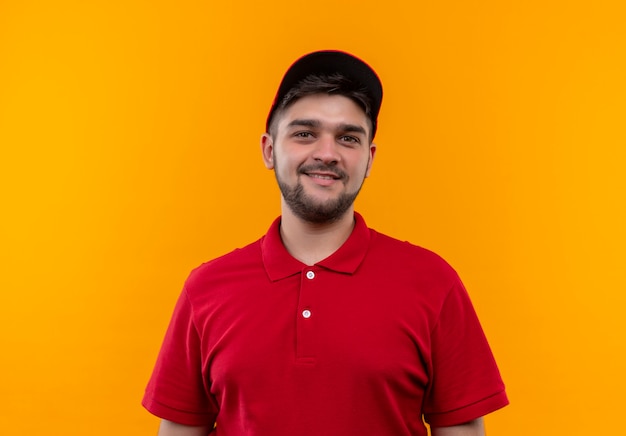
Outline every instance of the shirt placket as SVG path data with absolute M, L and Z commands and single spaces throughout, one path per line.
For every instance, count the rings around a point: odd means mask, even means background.
M 308 266 L 302 270 L 300 285 L 300 292 L 296 317 L 296 362 L 300 364 L 313 364 L 316 360 L 316 326 L 319 322 L 316 311 L 316 289 L 319 285 L 319 268 Z

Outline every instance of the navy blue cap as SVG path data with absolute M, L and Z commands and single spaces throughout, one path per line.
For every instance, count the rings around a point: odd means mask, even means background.
M 363 86 L 372 104 L 370 118 L 372 125 L 372 138 L 376 132 L 378 115 L 382 101 L 383 92 L 381 81 L 373 69 L 362 60 L 346 52 L 335 50 L 324 50 L 307 54 L 295 61 L 286 72 L 281 82 L 266 121 L 266 128 L 268 132 L 271 120 L 276 110 L 287 93 L 302 80 L 312 74 L 321 74 L 328 75 L 339 73 Z

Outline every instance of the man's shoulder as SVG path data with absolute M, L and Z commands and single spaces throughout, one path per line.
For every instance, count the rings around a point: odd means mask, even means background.
M 372 241 L 371 252 L 374 257 L 381 260 L 384 259 L 386 263 L 392 263 L 401 268 L 409 268 L 416 272 L 422 272 L 429 271 L 432 273 L 456 276 L 456 272 L 448 262 L 441 256 L 432 250 L 405 240 L 401 240 L 370 228 L 372 235 Z
M 373 239 L 374 248 L 381 251 L 389 251 L 389 255 L 416 257 L 430 262 L 443 263 L 447 264 L 445 260 L 437 253 L 429 249 L 409 241 L 399 239 L 389 235 L 385 234 L 371 228 L 370 230 L 373 236 L 372 241 Z
M 243 247 L 237 248 L 227 253 L 203 263 L 192 270 L 185 284 L 190 287 L 215 280 L 221 280 L 228 276 L 234 276 L 251 272 L 254 269 L 262 268 L 261 245 L 262 238 Z

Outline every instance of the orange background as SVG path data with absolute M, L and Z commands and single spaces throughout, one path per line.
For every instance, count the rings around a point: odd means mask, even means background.
M 296 56 L 323 47 L 353 51 L 376 67 L 385 85 L 376 164 L 357 205 L 371 227 L 438 251 L 458 269 L 470 291 L 507 383 L 511 405 L 486 419 L 490 436 L 622 434 L 626 360 L 625 198 L 626 16 L 622 1 L 327 1 L 307 2 L 111 1 L 1 1 L 0 6 L 0 186 L 2 197 L 0 267 L 0 433 L 8 435 L 153 435 L 158 423 L 139 404 L 176 297 L 189 270 L 202 262 L 260 237 L 280 210 L 273 174 L 263 168 L 258 143 L 273 94 L 284 69 Z

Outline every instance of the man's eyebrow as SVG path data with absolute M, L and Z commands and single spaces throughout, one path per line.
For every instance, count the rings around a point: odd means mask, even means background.
M 294 127 L 298 126 L 307 127 L 311 127 L 313 128 L 318 127 L 321 125 L 320 121 L 312 119 L 295 119 L 288 123 L 287 127 Z
M 360 133 L 364 135 L 366 134 L 366 131 L 362 126 L 353 124 L 339 124 L 339 129 L 344 132 Z
M 287 125 L 288 128 L 295 127 L 302 127 L 317 128 L 321 127 L 322 123 L 318 120 L 314 119 L 295 119 L 290 122 Z M 337 130 L 347 133 L 358 133 L 366 135 L 367 133 L 364 127 L 360 125 L 356 124 L 342 123 L 337 126 Z

